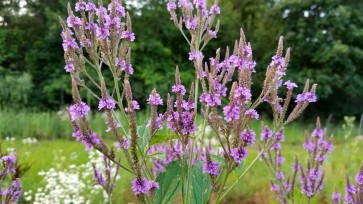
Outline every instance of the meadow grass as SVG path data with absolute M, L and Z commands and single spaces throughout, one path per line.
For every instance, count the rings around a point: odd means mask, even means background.
M 34 192 L 37 188 L 46 185 L 37 172 L 55 168 L 61 169 L 73 164 L 80 165 L 88 162 L 88 155 L 82 144 L 73 141 L 61 140 L 55 140 L 53 141 L 41 141 L 34 144 L 24 144 L 20 141 L 8 142 L 3 142 L 3 147 L 8 148 L 15 148 L 20 162 L 30 164 L 31 168 L 25 174 L 22 179 L 23 186 L 25 191 L 31 190 Z M 363 153 L 363 141 L 353 140 L 349 140 L 349 142 L 343 143 L 339 142 L 335 144 L 334 149 L 332 154 L 328 155 L 328 160 L 325 165 L 326 171 L 325 187 L 320 196 L 313 199 L 312 203 L 328 203 L 335 185 L 341 191 L 343 191 L 345 182 L 345 174 L 355 175 L 358 171 L 361 160 L 360 160 Z M 262 161 L 257 163 L 254 167 L 244 178 L 231 192 L 226 199 L 225 203 L 275 203 L 275 197 L 270 191 L 269 179 L 271 175 Z M 116 190 L 114 191 L 113 198 L 114 203 L 122 203 L 137 202 L 136 198 L 133 194 L 130 188 L 130 183 L 133 178 L 123 170 L 121 178 L 118 182 Z M 286 164 L 283 169 L 286 173 L 291 171 L 291 165 L 294 159 L 296 153 L 304 163 L 306 154 L 301 145 L 287 141 L 283 145 L 283 154 L 286 158 Z M 250 149 L 251 153 L 246 161 L 245 168 L 256 155 L 256 147 Z M 102 196 L 92 198 L 93 203 L 102 203 Z M 237 175 L 230 177 L 229 183 L 233 182 L 237 179 Z M 78 156 L 75 158 L 71 156 L 75 151 Z M 300 202 L 300 197 L 297 195 L 296 200 Z M 295 189 L 298 195 L 299 195 L 299 189 Z

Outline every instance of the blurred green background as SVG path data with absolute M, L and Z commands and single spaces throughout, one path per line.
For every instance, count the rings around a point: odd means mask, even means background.
M 363 1 L 358 0 L 233 0 L 221 0 L 220 31 L 216 40 L 212 40 L 206 49 L 205 58 L 213 57 L 218 47 L 225 51 L 226 46 L 233 46 L 235 41 L 239 36 L 239 29 L 243 28 L 246 34 L 247 40 L 251 42 L 257 64 L 254 85 L 254 95 L 257 95 L 266 67 L 274 54 L 279 36 L 285 36 L 285 47 L 291 47 L 292 51 L 287 77 L 299 84 L 301 90 L 305 80 L 309 78 L 312 83 L 319 83 L 318 91 L 319 103 L 311 105 L 306 115 L 312 117 L 334 115 L 333 119 L 340 119 L 344 115 L 360 116 L 363 111 L 363 38 Z M 0 6 L 0 107 L 33 108 L 40 110 L 58 110 L 71 102 L 70 89 L 70 77 L 65 73 L 58 17 L 66 18 L 66 0 L 1 0 Z M 183 81 L 187 84 L 193 79 L 192 65 L 188 60 L 188 46 L 171 21 L 165 5 L 166 0 L 135 0 L 126 2 L 133 21 L 133 29 L 136 34 L 136 41 L 132 45 L 132 61 L 136 71 L 133 78 L 135 96 L 142 104 L 146 104 L 145 90 L 150 92 L 155 86 L 164 98 L 173 84 L 172 80 L 165 80 L 173 77 L 176 65 L 180 66 Z
M 327 171 L 330 175 L 327 179 L 327 187 L 314 203 L 327 203 L 336 184 L 342 192 L 345 173 L 355 174 L 361 161 L 358 156 L 362 154 L 363 116 L 363 0 L 220 0 L 221 11 L 218 38 L 211 41 L 205 50 L 205 58 L 214 57 L 216 48 L 221 48 L 224 52 L 227 46 L 232 47 L 239 36 L 239 29 L 244 28 L 247 39 L 252 45 L 253 57 L 257 64 L 253 87 L 253 96 L 258 95 L 267 66 L 275 52 L 279 36 L 284 36 L 286 47 L 291 47 L 291 58 L 287 74 L 288 78 L 297 83 L 300 91 L 306 79 L 319 84 L 317 91 L 319 101 L 310 105 L 301 119 L 286 129 L 286 163 L 292 163 L 294 153 L 302 154 L 303 129 L 313 129 L 315 117 L 320 116 L 324 124 L 335 137 L 334 142 L 337 147 L 332 155 L 328 155 Z M 66 0 L 0 0 L 0 140 L 5 138 L 4 147 L 17 149 L 20 161 L 30 164 L 31 168 L 24 176 L 24 189 L 35 192 L 40 185 L 46 185 L 37 172 L 51 168 L 57 163 L 60 170 L 69 164 L 70 160 L 61 161 L 54 158 L 49 152 L 62 149 L 66 158 L 76 151 L 80 157 L 73 162 L 78 164 L 87 162 L 87 156 L 81 144 L 69 141 L 72 131 L 65 112 L 65 107 L 72 103 L 70 77 L 64 70 L 63 52 L 58 17 L 66 18 Z M 125 2 L 132 18 L 136 39 L 132 45 L 132 63 L 135 69 L 132 79 L 134 95 L 144 109 L 148 93 L 155 87 L 164 99 L 174 83 L 174 71 L 177 64 L 180 68 L 183 84 L 190 84 L 193 80 L 194 72 L 192 63 L 188 61 L 188 46 L 179 32 L 174 26 L 166 9 L 166 0 L 130 0 Z M 247 179 L 236 188 L 228 199 L 228 202 L 241 203 L 268 203 L 274 200 L 273 194 L 269 191 L 269 182 L 266 174 L 260 173 L 268 170 L 260 163 Z M 95 132 L 104 132 L 106 126 L 102 113 L 93 113 L 89 119 Z M 125 187 L 115 198 L 115 201 L 134 202 L 136 200 Z M 27 145 L 22 138 L 38 138 L 37 144 Z M 99 103 L 84 93 L 85 100 L 94 107 Z M 139 125 L 147 119 L 146 112 L 141 112 L 138 116 Z M 260 111 L 267 122 L 269 110 L 262 108 Z M 131 178 L 127 178 L 121 185 L 128 186 Z M 260 125 L 255 123 L 254 128 L 257 132 Z M 96 197 L 95 203 L 101 203 L 100 197 Z M 290 171 L 288 164 L 285 170 Z

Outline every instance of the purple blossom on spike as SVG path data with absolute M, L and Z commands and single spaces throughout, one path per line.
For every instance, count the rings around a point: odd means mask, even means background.
M 89 4 L 86 5 L 86 11 L 93 12 L 97 10 L 97 9 L 96 5 L 92 2 L 91 1 L 87 3 Z
M 81 26 L 82 26 L 82 20 L 78 17 L 77 16 L 73 17 L 69 16 L 67 19 L 67 26 L 71 28 L 77 28 Z
M 134 71 L 132 65 L 125 60 L 121 60 L 118 58 L 116 58 L 115 61 L 115 66 L 119 68 L 121 71 L 125 71 L 127 74 L 132 75 Z
M 89 136 L 89 138 L 90 142 L 94 145 L 100 144 L 100 139 L 98 137 L 97 133 L 91 133 Z
M 126 151 L 128 149 L 131 143 L 131 141 L 129 139 L 125 138 L 123 142 L 123 147 Z
M 181 93 L 181 95 L 185 95 L 186 91 L 184 86 L 181 84 L 176 84 L 172 86 L 172 92 L 177 93 Z
M 284 141 L 284 135 L 282 131 L 280 131 L 276 133 L 275 136 L 276 141 Z
M 234 99 L 235 97 L 235 99 L 240 101 L 244 103 L 247 103 L 250 98 L 251 100 L 251 95 L 252 97 L 250 90 L 244 87 L 240 87 L 235 90 Z
M 211 14 L 220 14 L 220 7 L 216 4 L 215 4 L 211 6 L 210 11 Z
M 102 98 L 99 102 L 98 109 L 100 109 L 98 110 L 105 109 L 111 110 L 117 108 L 115 107 L 116 103 L 115 100 L 114 100 L 111 98 Z
M 356 182 L 360 185 L 363 185 L 363 171 L 362 171 L 358 173 L 355 178 Z
M 295 102 L 298 103 L 306 103 L 306 102 L 310 103 L 315 102 L 317 101 L 317 97 L 316 97 L 315 93 L 311 92 L 305 92 L 307 93 L 298 94 L 296 99 Z
M 245 159 L 247 157 L 248 153 L 248 152 L 247 148 L 238 147 L 231 150 L 231 156 L 235 159 L 233 160 L 237 163 L 240 163 L 240 161 Z
M 277 171 L 275 176 L 277 176 L 275 177 L 279 180 L 281 180 L 285 179 L 284 173 L 281 171 Z
M 2 157 L 1 156 L 2 164 L 3 162 L 5 168 L 4 169 L 2 173 L 0 170 L 0 177 L 4 175 L 4 174 L 15 173 L 15 166 L 16 160 L 16 156 L 14 152 L 13 151 L 10 155 L 6 155 Z
M 290 90 L 294 88 L 299 87 L 297 85 L 289 80 L 284 83 L 284 85 L 288 88 L 286 89 Z
M 312 133 L 311 135 L 312 137 L 321 138 L 324 136 L 324 130 L 320 128 L 315 128 Z
M 228 122 L 232 121 L 233 120 L 238 120 L 240 117 L 240 109 L 238 105 L 228 105 L 223 108 L 223 112 L 225 116 L 225 120 Z
M 251 118 L 258 120 L 259 119 L 259 115 L 257 111 L 253 109 L 250 109 L 246 111 L 245 114 L 246 115 Z
M 240 137 L 244 142 L 251 145 L 252 146 L 254 145 L 255 137 L 256 136 L 255 132 L 251 131 L 253 130 L 248 130 L 246 129 L 241 133 Z
M 132 31 L 128 30 L 124 31 L 121 33 L 121 39 L 124 39 L 129 41 L 132 42 L 135 40 L 135 35 Z
M 217 31 L 209 30 L 208 29 L 208 34 L 213 38 L 217 38 Z
M 109 37 L 110 33 L 109 27 L 105 26 L 99 27 L 97 25 L 96 32 L 96 36 L 101 39 L 107 39 L 105 38 Z
M 75 67 L 73 63 L 72 62 L 68 62 L 65 66 L 64 68 L 66 72 L 75 71 Z
M 87 7 L 87 3 L 82 1 L 83 2 L 77 2 L 75 5 L 75 11 L 79 12 L 80 11 L 85 11 Z
M 341 199 L 341 194 L 339 192 L 335 191 L 332 196 L 332 204 L 339 204 Z
M 135 195 L 142 194 L 148 194 L 150 190 L 154 187 L 157 187 L 158 189 L 158 184 L 152 184 L 154 183 L 150 181 L 145 178 L 135 178 L 132 182 L 132 189 L 135 194 Z M 155 183 L 157 183 L 156 181 Z
M 160 96 L 156 91 L 153 95 L 153 93 L 149 95 L 149 98 L 147 100 L 148 104 L 152 105 L 156 105 L 156 106 L 160 105 L 164 105 L 163 104 L 162 100 Z
M 68 38 L 63 40 L 63 41 L 62 45 L 65 52 L 74 50 L 78 48 L 79 48 L 77 42 L 76 44 L 76 40 L 74 38 L 70 37 Z
M 140 108 L 140 107 L 137 101 L 135 100 L 133 100 L 131 104 L 131 107 L 127 107 L 125 108 L 125 112 L 130 113 L 135 111 L 133 110 L 139 110 Z
M 188 111 L 195 108 L 195 103 L 192 101 L 187 101 L 183 100 L 181 106 L 184 110 Z
M 269 189 L 273 192 L 275 192 L 279 191 L 279 186 L 278 185 L 271 182 L 271 189 Z
M 198 52 L 191 51 L 190 53 L 189 51 L 189 60 L 194 61 L 198 60 L 202 60 L 204 56 L 203 56 L 202 52 L 198 51 Z
M 102 174 L 101 170 L 97 168 L 95 168 L 94 173 L 93 180 L 97 181 L 98 184 L 102 186 L 104 186 L 106 183 L 106 181 Z
M 263 129 L 261 134 L 260 137 L 261 140 L 266 141 L 270 139 L 273 135 L 272 129 L 271 131 L 266 125 Z
M 210 161 L 205 161 L 204 163 L 203 161 L 202 171 L 203 173 L 207 173 L 213 175 L 219 175 L 220 173 L 219 166 L 218 162 Z
M 275 161 L 277 165 L 282 165 L 283 164 L 285 160 L 283 156 L 280 154 L 279 153 L 276 157 L 276 160 Z
M 169 0 L 167 4 L 167 9 L 169 12 L 172 11 L 176 10 L 176 5 L 174 1 L 170 0 Z
M 116 1 L 115 4 L 116 15 L 123 17 L 127 16 L 126 15 L 125 9 L 120 3 Z M 111 11 L 112 7 L 112 3 L 111 2 L 108 6 L 108 10 Z
M 72 134 L 72 138 L 73 136 L 76 140 L 77 141 L 81 141 L 83 137 L 82 132 L 78 129 L 76 129 Z
M 309 141 L 305 141 L 303 145 L 304 149 L 308 151 L 309 152 L 313 152 L 315 148 L 315 144 L 313 142 Z
M 71 120 L 74 121 L 81 118 L 82 118 L 89 114 L 90 108 L 86 103 L 82 102 L 80 102 L 80 103 L 72 105 L 69 109 L 71 117 Z
M 193 18 L 189 18 L 185 21 L 185 25 L 188 30 L 196 30 L 197 26 L 197 19 Z

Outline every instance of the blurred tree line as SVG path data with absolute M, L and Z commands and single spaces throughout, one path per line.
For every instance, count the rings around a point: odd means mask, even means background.
M 319 83 L 318 92 L 319 102 L 310 106 L 310 112 L 314 115 L 357 115 L 363 113 L 363 31 L 363 0 L 225 0 L 220 2 L 222 14 L 220 16 L 220 31 L 217 39 L 212 41 L 206 50 L 205 58 L 214 57 L 216 48 L 221 48 L 224 53 L 227 45 L 231 47 L 239 36 L 239 28 L 243 28 L 247 38 L 251 43 L 257 65 L 253 91 L 256 96 L 264 76 L 264 72 L 276 49 L 278 37 L 282 34 L 285 38 L 285 45 L 292 48 L 291 59 L 287 75 L 302 87 L 306 78 L 315 83 Z M 1 0 L 0 5 L 0 106 L 18 106 L 35 107 L 41 109 L 56 109 L 71 102 L 70 89 L 70 77 L 65 73 L 58 17 L 66 18 L 66 8 L 67 0 Z M 187 44 L 172 23 L 165 7 L 165 0 L 137 0 L 127 6 L 132 17 L 136 40 L 132 47 L 132 60 L 136 71 L 133 77 L 133 85 L 136 99 L 145 104 L 148 91 L 155 87 L 165 96 L 172 86 L 175 66 L 179 65 L 184 83 L 189 84 L 193 79 L 193 66 L 188 60 L 188 48 Z

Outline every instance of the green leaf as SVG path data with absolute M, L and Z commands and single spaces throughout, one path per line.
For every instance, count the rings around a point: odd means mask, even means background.
M 217 163 L 224 164 L 225 162 L 225 161 L 223 157 L 215 155 L 210 155 L 211 157 L 212 158 L 216 160 L 217 161 L 219 162 Z
M 170 138 L 171 137 L 173 138 L 171 139 L 176 139 L 178 138 L 177 135 L 173 134 L 175 133 L 169 134 L 166 133 L 162 134 L 156 134 L 152 137 L 151 144 L 149 145 L 153 145 L 164 141 L 168 141 Z
M 192 195 L 191 200 L 192 198 L 192 204 L 200 204 L 207 203 L 210 196 L 211 190 L 211 186 L 210 177 L 208 174 L 202 173 L 202 165 L 200 161 L 198 161 L 193 168 L 191 177 L 192 181 Z
M 150 136 L 149 131 L 150 130 L 146 127 L 147 125 L 147 121 L 145 121 L 142 126 L 139 127 L 138 132 L 140 138 L 138 140 L 139 145 L 142 152 L 144 152 L 148 141 Z
M 181 177 L 182 169 L 181 165 L 179 161 L 173 161 L 166 167 L 166 171 L 159 174 L 156 180 L 159 184 L 160 188 L 156 193 L 154 197 L 154 203 L 161 204 L 175 203 L 174 200 L 175 200 L 175 196 L 180 192 L 181 188 Z

